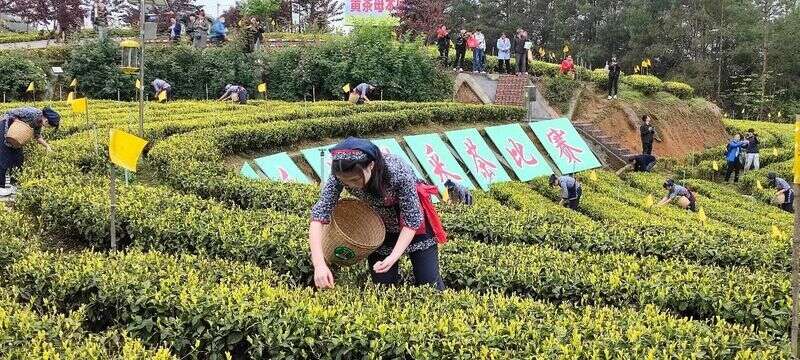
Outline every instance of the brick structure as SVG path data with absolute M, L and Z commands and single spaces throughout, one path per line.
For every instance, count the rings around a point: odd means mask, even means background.
M 501 75 L 498 82 L 495 104 L 500 105 L 509 105 L 524 106 L 524 99 L 525 87 L 529 85 L 528 76 Z

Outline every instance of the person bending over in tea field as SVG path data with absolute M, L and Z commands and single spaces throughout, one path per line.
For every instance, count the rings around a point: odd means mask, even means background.
M 384 243 L 367 258 L 373 282 L 381 284 L 397 284 L 400 280 L 397 262 L 403 254 L 407 254 L 411 261 L 416 285 L 430 285 L 440 290 L 445 289 L 440 273 L 437 242 L 442 243 L 446 241 L 444 232 L 429 197 L 437 192 L 436 187 L 424 183 L 418 180 L 409 164 L 391 154 L 382 154 L 378 147 L 369 140 L 351 137 L 331 148 L 332 162 L 332 173 L 323 186 L 320 199 L 312 208 L 312 220 L 309 232 L 309 238 L 315 285 L 319 288 L 333 288 L 335 279 L 325 260 L 322 245 L 323 225 L 330 223 L 333 211 L 344 188 L 356 198 L 365 202 L 379 215 L 386 229 Z
M 575 211 L 579 206 L 580 201 L 582 194 L 582 188 L 580 183 L 574 177 L 569 175 L 559 176 L 554 174 L 550 176 L 549 182 L 552 187 L 560 187 L 561 195 L 560 205 L 567 207 Z
M 248 98 L 248 94 L 247 90 L 243 87 L 238 85 L 228 84 L 225 87 L 225 93 L 217 100 L 221 101 L 230 100 L 236 102 L 243 105 L 247 103 Z
M 697 212 L 696 203 L 696 199 L 694 193 L 685 187 L 677 184 L 671 179 L 669 179 L 661 186 L 669 192 L 667 194 L 656 206 L 662 206 L 677 199 L 680 206 L 693 212 Z
M 362 104 L 370 101 L 368 94 L 376 90 L 376 87 L 367 83 L 361 83 L 351 90 L 350 94 L 349 101 L 356 104 Z
M 777 190 L 775 194 L 776 199 L 782 199 L 783 201 L 779 203 L 780 208 L 785 211 L 792 213 L 794 213 L 793 200 L 794 202 L 794 192 L 791 186 L 787 181 L 782 178 L 778 177 L 774 172 L 770 172 L 767 176 L 768 184 Z
M 656 164 L 656 160 L 655 156 L 647 154 L 641 154 L 639 155 L 631 156 L 628 160 L 628 164 L 616 172 L 617 175 L 620 175 L 625 172 L 631 170 L 635 172 L 651 172 Z
M 23 148 L 25 140 L 21 143 L 18 142 L 19 138 L 17 135 L 19 129 L 33 136 L 29 138 L 35 138 L 38 143 L 46 148 L 48 152 L 53 151 L 42 135 L 42 126 L 49 126 L 58 128 L 60 121 L 60 115 L 55 111 L 48 107 L 46 107 L 41 110 L 30 107 L 22 107 L 7 111 L 0 119 L 0 138 L 3 142 L 0 146 L 0 196 L 8 196 L 13 194 L 17 191 L 15 187 L 7 183 L 6 175 L 9 169 L 21 166 L 24 160 L 24 155 Z M 15 125 L 15 121 L 20 123 Z

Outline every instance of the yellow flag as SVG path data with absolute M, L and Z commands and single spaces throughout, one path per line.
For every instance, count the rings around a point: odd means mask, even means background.
M 569 52 L 570 50 L 569 46 L 567 45 L 565 45 L 563 49 L 563 51 L 565 54 Z
M 698 212 L 698 217 L 702 224 L 705 225 L 706 225 L 707 221 L 707 217 L 703 207 L 700 207 L 699 211 Z
M 776 225 L 772 225 L 771 230 L 771 236 L 776 239 L 782 239 L 784 238 L 784 234 L 783 233 Z
M 654 206 L 655 202 L 653 197 L 652 194 L 648 194 L 645 198 L 643 203 L 644 207 L 648 208 Z
M 73 101 L 75 98 L 75 93 L 73 92 L 69 92 L 67 97 L 67 101 L 68 103 Z
M 266 93 L 267 90 L 266 83 L 260 83 L 257 88 L 258 92 L 262 93 Z
M 348 93 L 352 90 L 351 89 L 349 82 L 348 84 L 346 84 L 342 87 L 342 91 L 346 93 Z
M 450 190 L 446 189 L 442 192 L 442 200 L 445 202 L 449 202 L 450 200 L 449 195 L 449 191 Z
M 139 79 L 138 78 L 135 82 L 135 88 L 137 89 L 141 89 L 141 83 Z
M 648 67 L 647 66 L 647 64 L 646 60 L 643 60 L 641 63 L 641 67 L 644 68 Z
M 76 78 L 72 80 L 69 86 L 74 88 L 77 87 L 77 80 Z
M 75 99 L 70 103 L 71 105 L 72 110 L 74 114 L 81 114 L 86 113 L 87 109 L 87 100 L 84 96 L 84 98 Z
M 774 156 L 778 156 L 778 151 L 776 147 L 773 147 L 772 151 L 773 155 Z
M 719 171 L 719 163 L 718 165 L 717 161 L 713 161 L 712 164 L 712 169 L 715 171 Z
M 26 92 L 33 92 L 35 91 L 34 82 L 31 82 L 28 87 L 27 86 Z
M 148 142 L 136 136 L 120 130 L 114 129 L 110 129 L 109 154 L 111 162 L 129 171 L 136 172 L 139 158 L 143 150 Z
M 756 188 L 759 190 L 764 190 L 763 186 L 760 180 L 758 178 L 756 181 Z
M 794 153 L 794 158 L 796 159 L 800 158 L 800 117 L 796 121 L 794 129 L 795 136 Z M 800 184 L 800 161 L 794 161 L 794 181 L 792 181 L 796 184 Z
M 594 182 L 598 181 L 598 177 L 597 176 L 596 171 L 592 170 L 591 172 L 590 170 L 589 177 L 590 181 Z
M 158 101 L 161 102 L 165 101 L 167 98 L 167 92 L 164 90 L 163 90 L 158 93 Z

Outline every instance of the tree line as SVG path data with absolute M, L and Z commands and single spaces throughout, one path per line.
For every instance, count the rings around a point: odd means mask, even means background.
M 720 104 L 730 116 L 756 118 L 776 117 L 780 111 L 783 117 L 800 112 L 800 53 L 796 44 L 796 34 L 800 34 L 800 13 L 797 1 L 791 0 L 565 0 L 405 0 L 401 28 L 402 34 L 431 37 L 437 24 L 444 24 L 453 30 L 482 28 L 487 38 L 488 53 L 492 53 L 495 41 L 503 31 L 511 37 L 517 28 L 526 29 L 537 50 L 541 47 L 561 57 L 566 44 L 578 64 L 593 68 L 603 67 L 612 56 L 617 56 L 628 74 L 643 60 L 651 58 L 653 75 L 688 82 L 702 95 Z

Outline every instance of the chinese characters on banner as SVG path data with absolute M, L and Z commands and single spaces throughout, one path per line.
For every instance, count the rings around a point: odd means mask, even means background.
M 536 148 L 533 143 L 523 129 L 519 124 L 511 124 L 507 125 L 497 126 L 485 128 L 486 133 L 506 160 L 520 181 L 528 181 L 541 176 L 549 176 L 553 171 Z
M 525 150 L 526 150 L 523 144 L 514 140 L 513 138 L 508 138 L 508 146 L 506 149 L 511 156 L 513 160 L 517 167 L 534 166 L 538 164 L 538 160 L 534 156 L 530 155 L 530 157 L 526 159 Z
M 480 175 L 486 180 L 490 182 L 494 176 L 497 166 L 493 163 L 479 155 L 477 151 L 477 147 L 471 138 L 464 141 L 466 152 L 472 160 Z
M 491 184 L 506 181 L 510 181 L 510 178 L 485 141 L 477 129 L 472 128 L 445 132 L 445 134 L 448 140 L 471 174 L 481 188 L 488 191 Z
M 425 155 L 427 158 L 430 165 L 431 165 L 433 174 L 438 177 L 439 181 L 443 183 L 450 179 L 455 182 L 459 182 L 463 178 L 455 173 L 449 171 L 445 168 L 444 164 L 440 159 L 439 155 L 434 151 L 433 147 L 429 143 L 425 147 Z
M 441 193 L 445 191 L 444 183 L 449 179 L 470 189 L 474 189 L 474 186 L 453 155 L 438 134 L 424 134 L 404 137 L 406 142 L 430 179 L 439 189 Z
M 393 13 L 402 2 L 402 0 L 344 0 L 345 4 L 345 14 L 349 16 L 355 15 L 360 16 L 366 15 L 370 16 L 381 15 L 389 15 Z
M 560 157 L 564 158 L 571 164 L 579 163 L 582 161 L 575 155 L 584 152 L 580 148 L 570 145 L 564 137 L 565 135 L 565 131 L 560 129 L 551 128 L 546 131 L 546 136 L 551 145 L 558 149 Z
M 254 161 L 264 174 L 270 179 L 276 181 L 286 182 L 311 183 L 307 176 L 300 170 L 287 153 L 284 152 L 256 159 Z
M 570 121 L 565 118 L 541 121 L 530 123 L 530 127 L 545 149 L 556 164 L 562 173 L 573 173 L 592 169 L 600 167 L 600 163 L 584 140 L 578 133 Z

